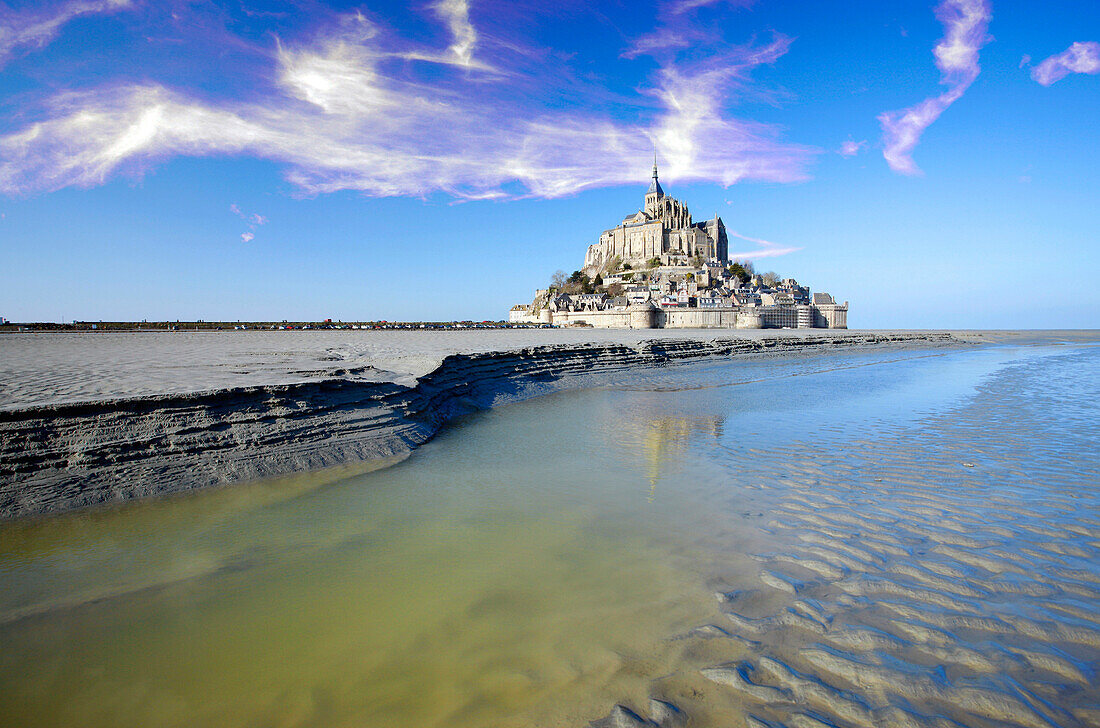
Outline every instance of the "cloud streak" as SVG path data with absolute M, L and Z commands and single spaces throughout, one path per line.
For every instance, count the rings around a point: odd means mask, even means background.
M 778 36 L 769 43 L 735 48 L 697 63 L 666 61 L 634 100 L 630 122 L 601 112 L 607 93 L 584 86 L 570 111 L 532 105 L 527 97 L 551 80 L 532 69 L 503 76 L 483 68 L 472 55 L 478 41 L 464 1 L 448 0 L 435 6 L 452 34 L 449 56 L 462 62 L 439 65 L 440 72 L 418 76 L 409 71 L 410 53 L 431 60 L 439 50 L 409 47 L 358 14 L 346 15 L 313 42 L 277 45 L 269 93 L 246 102 L 204 100 L 150 81 L 61 94 L 44 101 L 42 118 L 0 138 L 0 191 L 11 195 L 98 185 L 117 174 L 139 175 L 168 157 L 248 155 L 282 163 L 286 179 L 309 195 L 352 189 L 374 196 L 424 196 L 439 192 L 461 199 L 557 197 L 594 187 L 638 182 L 647 178 L 647 153 L 655 141 L 664 159 L 665 176 L 678 181 L 713 181 L 727 186 L 744 179 L 785 182 L 803 179 L 814 150 L 778 141 L 776 128 L 732 116 L 727 109 L 756 66 L 773 62 L 785 53 L 791 41 Z
M 453 42 L 449 50 L 458 60 L 461 64 L 468 67 L 472 61 L 474 48 L 477 42 L 477 33 L 470 21 L 469 14 L 469 6 L 467 0 L 440 0 L 434 6 L 435 10 L 446 23 L 452 34 Z
M 70 21 L 79 16 L 108 13 L 129 7 L 131 0 L 73 0 L 55 7 L 45 10 L 15 13 L 0 6 L 0 68 L 2 68 L 14 53 L 21 48 L 40 48 L 49 44 L 58 34 L 61 28 Z
M 988 0 L 944 0 L 936 9 L 936 17 L 944 26 L 946 33 L 933 50 L 936 66 L 941 72 L 941 83 L 949 87 L 946 92 L 900 111 L 885 112 L 877 117 L 883 130 L 884 157 L 891 169 L 902 174 L 915 175 L 921 173 L 911 156 L 924 131 L 952 104 L 959 99 L 980 73 L 978 58 L 980 49 L 990 40 L 986 32 L 991 16 L 991 9 Z
M 1046 59 L 1032 69 L 1031 74 L 1032 79 L 1044 86 L 1049 86 L 1068 75 L 1074 73 L 1095 74 L 1100 73 L 1100 43 L 1094 42 L 1074 42 L 1067 50 Z
M 782 256 L 802 250 L 802 247 L 786 246 L 762 239 L 749 237 L 727 229 L 727 235 L 761 246 L 754 250 L 735 252 L 730 252 L 727 256 L 732 260 L 757 259 Z

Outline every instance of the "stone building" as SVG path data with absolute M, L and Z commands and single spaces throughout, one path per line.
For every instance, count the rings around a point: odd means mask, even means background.
M 605 269 L 616 257 L 633 268 L 644 268 L 650 260 L 656 258 L 664 265 L 688 265 L 694 260 L 713 261 L 723 264 L 728 263 L 728 242 L 724 224 L 716 214 L 713 219 L 696 223 L 685 204 L 665 194 L 659 182 L 657 165 L 654 163 L 652 181 L 645 195 L 643 209 L 625 218 L 617 227 L 604 231 L 597 242 L 587 249 L 584 267 L 586 273 L 593 276 Z
M 745 272 L 729 264 L 727 232 L 719 216 L 705 222 L 695 223 L 686 205 L 666 195 L 659 182 L 657 167 L 654 163 L 652 181 L 645 195 L 643 209 L 624 219 L 617 227 L 604 231 L 597 242 L 587 248 L 583 272 L 578 270 L 562 288 L 539 289 L 532 304 L 512 307 L 508 319 L 515 323 L 612 328 L 847 328 L 848 303 L 838 304 L 829 293 L 812 292 L 791 277 L 777 281 L 754 274 L 748 282 L 739 277 Z

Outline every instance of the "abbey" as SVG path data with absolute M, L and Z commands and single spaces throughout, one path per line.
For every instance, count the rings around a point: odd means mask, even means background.
M 848 303 L 840 304 L 827 293 L 812 291 L 792 278 L 781 278 L 775 273 L 756 274 L 751 260 L 730 263 L 726 228 L 718 215 L 704 222 L 694 222 L 686 205 L 664 193 L 659 181 L 655 162 L 651 182 L 645 194 L 643 208 L 602 233 L 596 243 L 587 247 L 583 268 L 567 277 L 559 270 L 548 288 L 538 290 L 532 303 L 516 305 L 509 312 L 510 323 L 558 326 L 587 326 L 607 328 L 847 328 Z
M 586 272 L 593 276 L 603 270 L 616 259 L 635 268 L 642 268 L 655 258 L 663 265 L 688 265 L 693 261 L 707 261 L 728 262 L 728 243 L 724 224 L 717 214 L 711 220 L 695 223 L 685 204 L 665 194 L 659 182 L 657 166 L 655 162 L 650 186 L 646 192 L 643 209 L 627 217 L 616 227 L 602 232 L 598 242 L 587 249 L 584 266 Z

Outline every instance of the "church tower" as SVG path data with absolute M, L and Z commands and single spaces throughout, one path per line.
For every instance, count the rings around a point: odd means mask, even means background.
M 665 195 L 658 179 L 658 170 L 655 156 L 652 177 L 652 181 L 645 195 L 645 212 L 652 218 L 658 217 L 658 203 Z

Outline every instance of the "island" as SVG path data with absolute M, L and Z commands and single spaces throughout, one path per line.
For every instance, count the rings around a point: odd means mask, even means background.
M 749 261 L 729 261 L 727 229 L 719 216 L 703 222 L 694 222 L 688 206 L 666 194 L 660 185 L 656 160 L 643 207 L 600 235 L 599 241 L 588 247 L 583 267 L 567 278 L 560 270 L 547 288 L 537 290 L 532 303 L 513 306 L 509 313 L 510 323 L 607 328 L 724 328 L 728 329 L 795 328 L 847 329 L 848 302 L 838 304 L 829 293 L 813 292 L 792 278 L 780 278 L 774 273 L 757 274 Z

